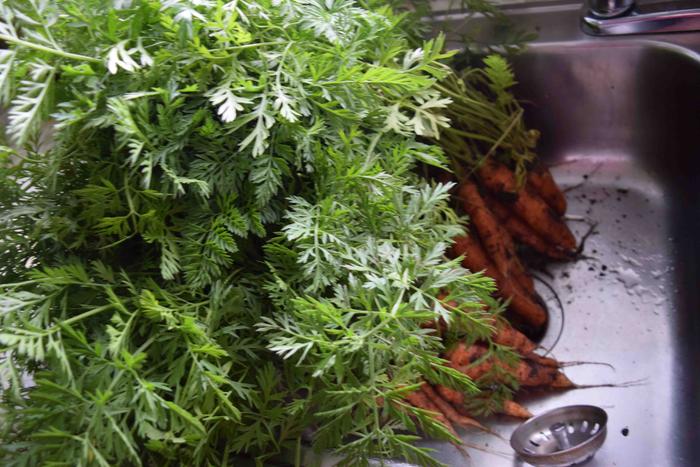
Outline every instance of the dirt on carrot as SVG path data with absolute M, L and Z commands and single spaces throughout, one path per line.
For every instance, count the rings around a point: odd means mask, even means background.
M 548 168 L 540 164 L 532 168 L 528 173 L 527 182 L 534 191 L 539 194 L 542 198 L 559 216 L 563 216 L 566 212 L 567 206 L 567 202 L 563 192 L 558 186 L 554 180 L 552 175 Z
M 409 393 L 404 396 L 405 400 L 415 407 L 432 412 L 433 412 L 436 420 L 444 425 L 450 433 L 456 437 L 458 437 L 453 425 L 435 403 L 430 400 L 426 393 L 419 389 L 419 390 Z
M 520 286 L 502 276 L 490 260 L 476 235 L 472 232 L 469 236 L 456 238 L 451 250 L 453 256 L 464 256 L 462 264 L 466 268 L 472 271 L 483 271 L 487 276 L 491 277 L 496 281 L 500 295 L 504 298 L 510 299 L 510 309 L 522 318 L 527 324 L 536 329 L 540 329 L 546 324 L 547 314 L 544 308 L 532 298 L 521 291 Z
M 485 187 L 507 204 L 535 231 L 549 241 L 567 251 L 576 252 L 576 239 L 566 225 L 557 214 L 527 183 L 522 189 L 513 191 L 516 185 L 514 174 L 505 166 L 495 163 L 490 163 L 482 166 L 478 173 L 481 180 Z
M 450 421 L 464 427 L 475 427 L 485 431 L 489 430 L 480 423 L 472 418 L 461 415 L 445 400 L 438 394 L 433 389 L 429 384 L 424 383 L 421 389 L 426 395 L 441 411 Z

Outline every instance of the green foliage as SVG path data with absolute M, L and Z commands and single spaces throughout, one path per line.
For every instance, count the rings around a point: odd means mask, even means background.
M 0 38 L 11 46 L 0 54 L 0 99 L 10 105 L 7 135 L 17 149 L 3 148 L 0 169 L 0 268 L 2 409 L 0 458 L 4 465 L 228 465 L 238 454 L 253 457 L 260 464 L 285 451 L 299 449 L 303 433 L 311 429 L 314 447 L 337 450 L 347 465 L 365 465 L 370 457 L 401 456 L 430 466 L 428 452 L 413 445 L 417 429 L 449 439 L 449 433 L 426 414 L 405 404 L 400 396 L 424 377 L 475 392 L 474 384 L 438 357 L 444 343 L 420 325 L 442 317 L 469 335 L 487 337 L 490 322 L 478 303 L 489 302 L 494 283 L 443 258 L 452 237 L 463 232 L 462 222 L 447 206 L 449 186 L 428 184 L 413 173 L 417 163 L 445 166 L 447 159 L 437 147 L 417 142 L 416 135 L 435 138 L 448 121 L 441 113 L 451 101 L 434 86 L 448 75 L 441 37 L 411 49 L 401 18 L 385 7 L 369 7 L 347 0 L 263 1 L 23 0 L 0 3 Z M 445 288 L 464 306 L 456 310 L 437 297 Z M 51 145 L 45 144 L 41 129 L 52 123 Z
M 446 113 L 451 119 L 452 127 L 444 131 L 439 142 L 451 160 L 453 169 L 459 176 L 466 176 L 487 158 L 494 157 L 513 168 L 519 181 L 523 181 L 529 164 L 536 159 L 535 149 L 540 132 L 526 127 L 523 117 L 523 109 L 510 90 L 516 83 L 513 72 L 506 59 L 499 55 L 488 55 L 483 60 L 483 66 L 466 68 L 460 72 L 448 76 L 437 87 L 453 100 Z

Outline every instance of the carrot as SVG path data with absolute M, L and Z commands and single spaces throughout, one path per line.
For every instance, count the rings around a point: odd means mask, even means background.
M 462 405 L 455 405 L 454 408 L 460 415 L 471 418 L 471 415 L 467 409 Z
M 492 278 L 498 282 L 503 280 L 500 274 L 486 254 L 479 240 L 473 232 L 468 236 L 460 236 L 453 239 L 454 243 L 451 247 L 449 254 L 453 257 L 464 256 L 462 263 L 464 267 L 474 272 L 484 271 L 484 274 Z
M 554 180 L 550 171 L 544 165 L 539 165 L 531 169 L 528 174 L 527 183 L 531 186 L 532 190 L 539 194 L 546 203 L 561 217 L 565 214 L 567 207 L 567 202 L 563 193 L 559 188 Z
M 517 403 L 511 400 L 505 400 L 503 403 L 502 414 L 514 417 L 519 418 L 527 419 L 532 417 L 532 413 L 528 409 Z
M 560 363 L 556 360 L 550 357 L 544 357 L 534 353 L 538 346 L 526 336 L 514 328 L 506 320 L 500 320 L 495 324 L 496 330 L 491 337 L 493 342 L 502 345 L 510 347 L 517 351 L 523 358 L 533 361 L 541 365 L 555 367 L 560 367 Z
M 434 329 L 437 333 L 440 336 L 444 335 L 447 330 L 447 324 L 443 318 L 436 319 L 438 320 L 427 321 L 420 324 L 420 327 L 424 329 Z
M 471 221 L 476 229 L 483 244 L 500 274 L 506 277 L 510 276 L 511 267 L 508 256 L 511 250 L 508 237 L 504 238 L 503 233 L 499 227 L 497 221 L 491 212 L 486 206 L 475 184 L 467 181 L 461 185 L 458 192 L 464 209 L 469 215 Z
M 510 298 L 510 309 L 529 324 L 537 329 L 541 329 L 547 322 L 547 314 L 544 308 L 538 303 L 531 298 L 521 293 L 514 289 L 508 284 L 501 285 L 501 294 L 503 297 Z
M 487 350 L 486 348 L 480 345 L 476 344 L 468 346 L 463 342 L 458 342 L 455 346 L 446 353 L 445 356 L 450 362 L 452 364 L 456 366 L 461 366 L 470 365 L 486 354 Z
M 550 357 L 544 357 L 534 353 L 535 352 L 530 352 L 532 353 L 528 353 L 521 355 L 526 359 L 530 360 L 540 365 L 549 367 L 560 368 L 561 366 L 560 362 Z
M 489 254 L 495 266 L 501 275 L 507 279 L 514 278 L 519 281 L 524 289 L 530 293 L 534 293 L 534 284 L 522 265 L 516 253 L 514 242 L 509 233 L 501 226 L 496 218 L 486 205 L 478 190 L 477 186 L 472 182 L 466 181 L 459 187 L 459 194 L 464 208 L 470 217 L 486 250 Z
M 548 206 L 546 202 L 527 185 L 517 192 L 516 188 L 515 177 L 513 173 L 503 165 L 495 163 L 489 163 L 481 166 L 478 172 L 480 179 L 486 187 L 496 195 L 505 195 L 509 203 L 522 219 L 547 240 L 567 251 L 574 251 L 576 247 L 576 239 L 566 225 L 552 209 Z
M 533 342 L 526 336 L 514 328 L 505 320 L 499 320 L 495 325 L 495 331 L 491 336 L 494 343 L 511 347 L 523 355 L 532 353 L 537 348 L 537 344 Z
M 463 405 L 465 400 L 464 393 L 453 389 L 443 385 L 436 385 L 435 390 L 440 396 L 451 404 L 457 406 Z
M 493 366 L 493 359 L 489 359 L 476 363 L 480 359 L 487 353 L 486 347 L 476 344 L 467 347 L 462 341 L 456 345 L 451 354 L 448 354 L 451 366 L 468 376 L 473 380 L 477 380 L 489 371 Z
M 537 387 L 542 386 L 556 388 L 569 388 L 573 387 L 573 383 L 562 373 L 560 373 L 558 367 L 543 365 L 528 359 L 522 359 L 513 367 L 507 366 L 502 362 L 492 357 L 475 365 L 471 362 L 465 363 L 463 359 L 459 360 L 453 356 L 451 363 L 454 368 L 468 376 L 473 380 L 477 380 L 492 370 L 494 365 L 498 365 L 512 375 L 519 385 L 525 387 Z M 485 348 L 478 349 L 479 346 L 471 346 L 478 348 L 472 352 L 479 353 L 479 358 L 483 356 L 485 352 Z M 469 348 L 465 351 L 469 352 Z
M 532 361 L 540 365 L 558 368 L 561 366 L 558 361 L 550 357 L 544 357 L 533 352 L 539 347 L 535 343 L 522 333 L 511 326 L 507 321 L 502 319 L 498 320 L 494 319 L 495 332 L 490 336 L 494 343 L 510 347 L 519 353 L 521 357 Z
M 454 256 L 464 255 L 463 266 L 472 271 L 483 271 L 488 276 L 494 279 L 498 286 L 500 295 L 511 300 L 510 305 L 511 309 L 529 324 L 539 329 L 547 322 L 547 314 L 544 308 L 520 290 L 518 286 L 507 280 L 499 273 L 488 258 L 477 237 L 473 233 L 467 237 L 456 237 L 450 253 Z
M 421 389 L 427 396 L 445 415 L 447 419 L 463 427 L 475 427 L 483 430 L 487 430 L 484 426 L 474 419 L 461 415 L 447 402 L 438 395 L 429 384 L 424 383 Z
M 404 398 L 413 406 L 433 413 L 435 420 L 444 425 L 451 434 L 458 438 L 458 436 L 451 422 L 447 419 L 445 415 L 428 397 L 421 389 L 418 390 L 405 395 Z
M 576 387 L 574 383 L 569 380 L 564 374 L 560 372 L 558 367 L 547 366 L 539 364 L 535 362 L 527 360 L 521 360 L 515 373 L 516 378 L 521 386 L 535 387 L 540 386 L 558 389 L 564 389 Z
M 573 388 L 577 387 L 566 375 L 558 371 L 551 385 L 552 388 L 561 389 L 566 389 Z
M 505 205 L 493 197 L 488 197 L 487 201 L 490 208 L 494 214 L 514 239 L 522 244 L 527 245 L 535 251 L 550 258 L 558 260 L 570 260 L 573 252 L 565 250 L 549 243 L 525 222 L 514 213 Z
M 550 367 L 545 367 L 527 360 L 521 360 L 515 369 L 513 369 L 512 374 L 521 386 L 529 387 L 546 386 L 550 385 L 554 380 L 556 376 L 557 370 Z
M 504 194 L 514 198 L 517 197 L 518 187 L 516 179 L 513 173 L 505 166 L 493 160 L 488 160 L 478 168 L 477 174 L 482 183 L 490 190 L 496 193 Z

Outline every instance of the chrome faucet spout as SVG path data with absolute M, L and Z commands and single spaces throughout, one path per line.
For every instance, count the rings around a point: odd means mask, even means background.
M 688 31 L 700 31 L 700 8 L 682 9 L 663 11 L 657 11 L 646 13 L 638 9 L 635 4 L 635 0 L 589 0 L 589 7 L 582 19 L 582 28 L 587 34 L 603 36 L 640 34 L 651 34 Z
M 635 0 L 590 0 L 590 13 L 599 18 L 611 18 L 620 16 L 626 14 L 634 8 L 635 4 Z

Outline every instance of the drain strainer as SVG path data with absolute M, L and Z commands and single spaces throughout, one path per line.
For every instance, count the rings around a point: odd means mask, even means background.
M 583 463 L 592 457 L 602 445 L 606 436 L 607 413 L 599 407 L 584 405 L 576 405 L 558 408 L 531 419 L 519 426 L 512 435 L 510 442 L 512 447 L 523 460 L 535 466 L 543 466 L 562 467 Z

